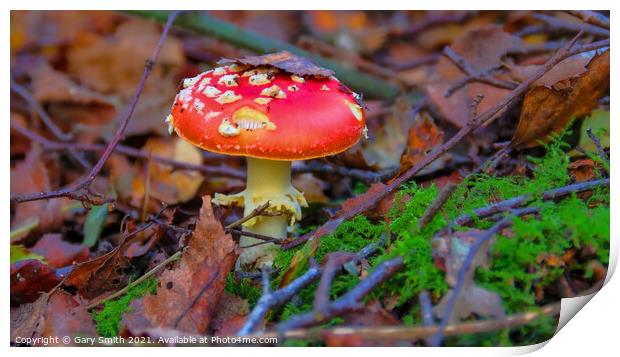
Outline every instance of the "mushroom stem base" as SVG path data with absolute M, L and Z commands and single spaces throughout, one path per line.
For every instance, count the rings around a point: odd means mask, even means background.
M 287 161 L 279 161 L 248 158 L 247 186 L 245 190 L 237 194 L 231 195 L 215 194 L 214 202 L 221 205 L 231 205 L 244 206 L 244 216 L 250 215 L 257 207 L 269 201 L 270 204 L 265 213 L 280 215 L 272 216 L 259 216 L 249 220 L 243 224 L 243 230 L 279 239 L 286 238 L 288 225 L 292 226 L 296 220 L 301 219 L 301 207 L 306 207 L 307 203 L 302 193 L 295 189 L 291 184 L 291 163 Z M 243 249 L 237 263 L 237 270 L 249 265 L 258 268 L 264 265 L 272 265 L 278 247 L 272 243 L 266 243 Z M 242 236 L 240 242 L 241 248 L 263 242 L 255 238 Z

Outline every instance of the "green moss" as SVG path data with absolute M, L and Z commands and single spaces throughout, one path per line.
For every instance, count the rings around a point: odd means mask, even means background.
M 561 257 L 570 249 L 588 247 L 592 249 L 601 263 L 607 264 L 609 255 L 609 240 L 610 214 L 609 207 L 601 206 L 589 208 L 587 202 L 574 196 L 559 202 L 537 202 L 536 205 L 542 208 L 539 219 L 516 218 L 513 225 L 511 237 L 500 236 L 491 248 L 492 259 L 488 269 L 478 269 L 477 280 L 484 286 L 499 293 L 506 307 L 509 312 L 522 311 L 524 306 L 530 306 L 536 303 L 534 290 L 536 286 L 543 288 L 556 282 L 558 278 L 568 270 L 565 266 L 546 263 L 543 257 L 554 256 L 561 262 Z M 584 271 L 585 267 L 578 264 L 572 268 L 576 271 Z
M 262 292 L 261 287 L 255 285 L 248 279 L 236 279 L 234 271 L 228 274 L 225 287 L 225 291 L 232 294 L 240 297 L 247 300 L 251 307 L 260 299 Z
M 108 337 L 117 336 L 120 330 L 120 323 L 124 313 L 128 311 L 129 305 L 133 300 L 144 296 L 148 293 L 155 294 L 158 281 L 154 278 L 150 278 L 129 289 L 127 293 L 117 299 L 105 302 L 102 310 L 93 312 L 92 315 L 95 322 L 98 333 L 102 336 Z

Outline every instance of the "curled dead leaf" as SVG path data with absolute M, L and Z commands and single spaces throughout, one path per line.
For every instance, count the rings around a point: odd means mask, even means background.
M 512 139 L 511 145 L 516 148 L 525 148 L 539 145 L 539 141 L 548 141 L 550 134 L 560 131 L 573 119 L 585 116 L 598 106 L 598 100 L 608 92 L 610 84 L 610 54 L 608 50 L 601 54 L 594 57 L 587 66 L 587 70 L 578 77 L 569 76 L 549 86 L 548 81 L 531 89 L 525 96 L 518 125 Z

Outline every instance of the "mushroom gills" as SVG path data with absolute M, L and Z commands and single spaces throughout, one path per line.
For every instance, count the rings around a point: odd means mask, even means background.
M 233 121 L 239 128 L 247 130 L 255 130 L 260 129 L 275 130 L 276 126 L 269 118 L 265 113 L 261 112 L 250 107 L 242 107 L 236 111 L 233 115 Z

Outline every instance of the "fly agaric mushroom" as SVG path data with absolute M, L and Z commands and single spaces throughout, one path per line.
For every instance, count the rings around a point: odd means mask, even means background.
M 167 119 L 170 129 L 192 144 L 209 151 L 230 155 L 247 156 L 247 183 L 245 191 L 232 195 L 216 194 L 213 200 L 215 204 L 244 206 L 244 215 L 248 215 L 257 207 L 269 202 L 268 216 L 259 216 L 245 222 L 243 230 L 280 239 L 286 238 L 287 227 L 302 218 L 301 207 L 306 207 L 307 203 L 302 193 L 291 185 L 291 161 L 317 158 L 339 153 L 354 145 L 365 131 L 365 113 L 357 101 L 359 97 L 331 75 L 331 71 L 316 66 L 305 60 L 284 52 L 263 56 L 253 56 L 235 60 L 226 60 L 228 65 L 219 67 L 183 81 L 183 88 L 175 98 L 171 114 Z M 259 267 L 273 262 L 275 244 L 270 243 L 244 249 L 237 263 L 237 268 L 248 265 Z M 258 243 L 258 239 L 242 236 L 241 247 Z

